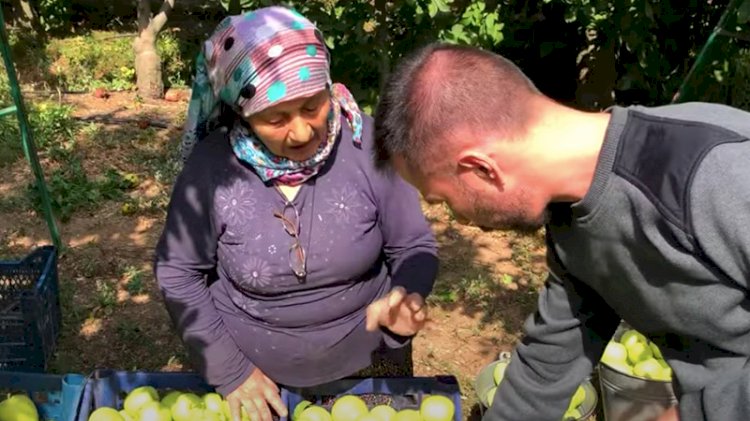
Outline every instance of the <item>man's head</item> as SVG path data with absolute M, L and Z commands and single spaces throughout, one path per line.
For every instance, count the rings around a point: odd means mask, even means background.
M 389 78 L 378 105 L 375 119 L 376 161 L 380 167 L 393 165 L 402 177 L 419 189 L 427 201 L 447 203 L 458 215 L 486 228 L 536 229 L 543 225 L 548 197 L 532 184 L 525 158 L 528 154 L 521 153 L 536 116 L 535 109 L 546 99 L 514 64 L 498 55 L 471 47 L 435 43 L 420 49 L 402 61 Z

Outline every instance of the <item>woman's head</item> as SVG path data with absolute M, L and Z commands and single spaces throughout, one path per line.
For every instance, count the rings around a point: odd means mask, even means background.
M 244 14 L 225 18 L 204 45 L 203 56 L 198 59 L 198 66 L 204 65 L 208 89 L 193 94 L 214 103 L 220 100 L 229 106 L 274 155 L 297 161 L 306 160 L 314 154 L 327 135 L 330 104 L 330 92 L 329 55 L 321 34 L 311 22 L 295 11 L 281 7 L 268 7 Z
M 242 119 L 249 124 L 251 129 L 263 143 L 274 155 L 287 158 L 296 161 L 303 161 L 314 155 L 321 144 L 326 138 L 328 129 L 328 115 L 330 111 L 330 91 L 322 90 L 314 94 L 278 103 Z

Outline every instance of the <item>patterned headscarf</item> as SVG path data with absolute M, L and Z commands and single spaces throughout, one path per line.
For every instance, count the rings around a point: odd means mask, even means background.
M 324 164 L 331 152 L 339 132 L 342 113 L 352 129 L 354 143 L 360 145 L 362 126 L 361 113 L 354 99 L 345 86 L 331 83 L 329 71 L 330 57 L 320 32 L 312 23 L 294 10 L 276 6 L 259 9 L 242 15 L 227 17 L 219 24 L 210 38 L 205 42 L 196 62 L 196 75 L 182 142 L 182 157 L 185 162 L 196 142 L 207 134 L 208 128 L 219 120 L 222 102 L 243 117 L 248 117 L 278 103 L 312 95 L 327 88 L 331 93 L 331 110 L 328 116 L 328 137 L 322 141 L 314 156 L 305 161 L 293 161 L 273 154 L 254 134 L 238 121 L 229 132 L 230 142 L 237 157 L 252 166 L 264 181 L 276 180 L 285 184 L 299 184 L 314 176 Z

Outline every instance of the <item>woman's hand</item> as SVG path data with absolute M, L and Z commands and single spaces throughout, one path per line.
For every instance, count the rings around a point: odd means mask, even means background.
M 234 391 L 227 395 L 226 399 L 229 405 L 233 421 L 241 421 L 241 409 L 244 408 L 252 421 L 272 421 L 272 417 L 269 404 L 279 416 L 283 417 L 287 416 L 287 409 L 281 400 L 278 386 L 271 380 L 259 369 L 255 368 L 249 377 Z
M 420 294 L 415 293 L 407 294 L 405 289 L 399 286 L 392 289 L 390 293 L 369 305 L 367 309 L 367 314 L 366 327 L 368 331 L 373 331 L 377 329 L 381 326 L 386 328 L 397 335 L 406 336 L 411 336 L 416 334 L 425 324 L 427 320 L 427 308 L 423 299 Z

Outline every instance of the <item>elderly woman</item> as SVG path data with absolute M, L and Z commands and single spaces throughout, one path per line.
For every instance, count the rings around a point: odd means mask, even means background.
M 376 369 L 381 355 L 396 354 L 425 323 L 424 297 L 431 291 L 437 271 L 436 243 L 420 208 L 417 193 L 395 174 L 376 171 L 372 162 L 372 119 L 362 113 L 346 88 L 330 81 L 328 51 L 316 26 L 296 12 L 280 7 L 271 7 L 224 19 L 204 46 L 199 58 L 183 143 L 185 165 L 174 186 L 164 229 L 157 247 L 155 273 L 169 311 L 178 330 L 206 380 L 226 396 L 236 418 L 243 406 L 254 421 L 271 419 L 271 409 L 283 417 L 287 412 L 279 397 L 277 384 L 294 388 L 318 385 L 369 370 L 369 374 L 389 375 Z

